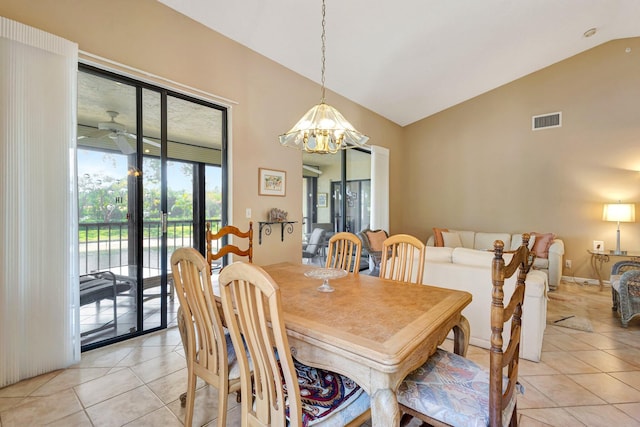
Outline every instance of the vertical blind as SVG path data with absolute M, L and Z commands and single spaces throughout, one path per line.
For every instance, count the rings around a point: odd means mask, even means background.
M 78 297 L 76 186 L 75 179 L 77 44 L 0 16 L 0 263 L 0 387 L 47 372 L 68 366 L 80 360 Z

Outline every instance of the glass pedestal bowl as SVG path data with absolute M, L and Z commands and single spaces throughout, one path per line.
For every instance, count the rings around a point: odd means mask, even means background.
M 332 268 L 315 268 L 317 269 L 310 270 L 304 273 L 306 277 L 323 280 L 323 284 L 316 289 L 321 292 L 333 292 L 334 288 L 330 286 L 329 281 L 331 279 L 335 279 L 343 277 L 347 275 L 346 271 L 342 269 Z

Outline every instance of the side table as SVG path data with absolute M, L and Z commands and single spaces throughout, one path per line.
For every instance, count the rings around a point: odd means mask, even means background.
M 603 288 L 602 268 L 604 263 L 608 263 L 611 258 L 616 258 L 627 259 L 640 262 L 640 252 L 636 252 L 626 251 L 623 253 L 617 254 L 611 251 L 609 252 L 601 251 L 587 250 L 591 257 L 591 265 L 592 269 L 596 276 L 599 282 L 600 290 L 604 289 Z

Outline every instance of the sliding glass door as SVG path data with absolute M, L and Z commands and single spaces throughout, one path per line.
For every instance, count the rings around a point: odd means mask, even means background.
M 183 246 L 194 247 L 204 252 L 203 234 L 205 218 L 217 225 L 224 221 L 225 205 L 224 183 L 226 130 L 226 110 L 219 106 L 89 67 L 81 65 L 79 75 L 78 121 L 78 169 L 79 181 L 81 293 L 81 328 L 83 332 L 83 350 L 175 324 L 178 305 L 171 278 L 170 256 L 175 249 Z

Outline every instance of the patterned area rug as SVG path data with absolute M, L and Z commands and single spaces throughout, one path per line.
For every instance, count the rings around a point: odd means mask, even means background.
M 547 319 L 547 324 L 568 328 L 588 332 L 593 332 L 593 328 L 590 320 L 586 318 L 581 316 L 571 315 L 564 315 L 556 318 Z

